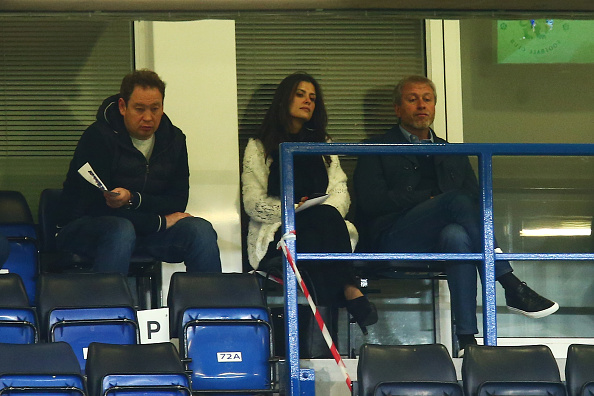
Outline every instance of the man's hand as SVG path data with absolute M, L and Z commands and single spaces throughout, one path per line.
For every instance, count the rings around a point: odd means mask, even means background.
M 187 213 L 180 212 L 176 212 L 166 215 L 165 214 L 166 223 L 166 227 L 167 229 L 174 225 L 176 223 L 181 219 L 188 217 L 193 217 L 191 214 Z
M 118 187 L 111 191 L 119 194 L 110 194 L 110 192 L 105 192 L 103 194 L 105 198 L 108 207 L 116 209 L 127 205 L 132 197 L 131 193 L 128 189 Z

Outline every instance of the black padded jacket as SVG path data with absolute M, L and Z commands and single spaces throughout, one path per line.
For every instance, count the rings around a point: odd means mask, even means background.
M 163 114 L 160 124 L 155 134 L 155 142 L 153 151 L 149 161 L 135 148 L 125 127 L 123 117 L 119 112 L 118 103 L 119 95 L 114 95 L 104 100 L 97 113 L 97 120 L 84 131 L 74 152 L 64 184 L 57 225 L 62 226 L 73 220 L 83 216 L 93 216 L 112 215 L 127 218 L 132 222 L 138 235 L 144 235 L 164 230 L 165 226 L 164 216 L 171 213 L 185 211 L 189 194 L 189 170 L 185 135 Z M 102 192 L 78 174 L 78 169 L 88 162 L 109 190 L 120 187 L 130 190 L 133 194 L 133 206 L 114 210 L 106 205 Z

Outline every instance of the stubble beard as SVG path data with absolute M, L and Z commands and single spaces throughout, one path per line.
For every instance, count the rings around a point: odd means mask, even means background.
M 421 130 L 428 129 L 433 122 L 433 119 L 427 119 L 425 120 L 414 120 L 413 125 L 414 128 L 418 130 Z

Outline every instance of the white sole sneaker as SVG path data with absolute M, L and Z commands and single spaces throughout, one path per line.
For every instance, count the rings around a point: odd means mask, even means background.
M 540 318 L 548 316 L 554 313 L 559 309 L 559 305 L 555 302 L 552 306 L 544 310 L 539 311 L 535 312 L 529 312 L 521 310 L 520 309 L 508 306 L 507 307 L 509 310 L 515 313 L 519 313 L 531 318 Z

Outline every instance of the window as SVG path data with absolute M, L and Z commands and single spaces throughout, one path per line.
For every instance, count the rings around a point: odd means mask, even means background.
M 248 139 L 256 134 L 277 85 L 284 77 L 296 71 L 305 71 L 311 74 L 319 81 L 324 93 L 329 119 L 328 133 L 338 142 L 357 142 L 374 134 L 382 133 L 396 122 L 392 104 L 392 90 L 398 79 L 410 74 L 425 74 L 424 20 L 418 19 L 405 19 L 387 15 L 362 13 L 338 14 L 312 13 L 287 16 L 269 14 L 236 19 L 236 32 L 240 144 L 242 151 Z

